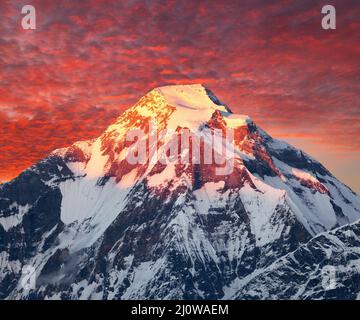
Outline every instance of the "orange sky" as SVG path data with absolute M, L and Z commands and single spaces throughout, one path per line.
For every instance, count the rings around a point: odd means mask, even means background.
M 76 141 L 96 137 L 124 110 L 153 87 L 167 84 L 200 82 L 206 85 L 236 112 L 250 115 L 258 124 L 275 137 L 282 138 L 303 149 L 322 162 L 341 180 L 360 193 L 360 65 L 360 4 L 358 0 L 330 1 L 337 8 L 337 31 L 325 31 L 321 29 L 321 9 L 328 1 L 303 0 L 299 1 L 284 0 L 180 1 L 61 1 L 31 0 L 37 11 L 37 27 L 35 31 L 21 29 L 21 8 L 23 1 L 1 0 L 0 8 L 0 180 L 8 180 L 56 148 L 66 146 Z

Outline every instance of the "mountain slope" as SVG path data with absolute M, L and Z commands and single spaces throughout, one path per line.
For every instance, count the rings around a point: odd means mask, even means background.
M 285 143 L 272 138 L 262 130 L 247 116 L 235 115 L 207 89 L 200 85 L 162 87 L 152 90 L 122 115 L 98 138 L 57 150 L 10 182 L 0 186 L 0 298 L 134 299 L 147 298 L 221 299 L 225 297 L 240 280 L 268 267 L 278 259 L 295 250 L 318 234 L 360 219 L 360 198 L 337 179 L 316 160 Z M 36 288 L 29 291 L 22 287 L 21 269 L 27 265 L 35 267 Z M 202 156 L 192 157 L 195 144 L 202 150 L 208 148 L 223 159 L 224 163 L 209 163 Z M 180 132 L 189 132 L 193 135 L 188 146 L 171 158 L 168 151 L 181 139 Z M 233 139 L 219 145 L 211 144 L 214 134 L 232 131 Z M 127 139 L 140 131 L 146 134 L 134 140 L 145 148 L 144 154 L 136 154 L 133 143 Z M 138 158 L 137 162 L 129 162 L 129 154 Z M 220 170 L 230 164 L 231 171 Z
M 323 233 L 310 240 L 307 244 L 300 246 L 297 250 L 282 257 L 266 268 L 247 278 L 238 281 L 235 293 L 229 295 L 228 299 L 360 299 L 360 222 L 338 228 L 333 231 Z

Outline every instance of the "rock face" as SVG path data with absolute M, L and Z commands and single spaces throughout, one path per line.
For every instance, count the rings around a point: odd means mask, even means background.
M 352 266 L 359 262 L 359 224 L 354 222 L 360 218 L 360 198 L 314 159 L 284 142 L 272 138 L 262 130 L 247 116 L 236 115 L 207 89 L 200 85 L 160 87 L 151 91 L 124 113 L 97 139 L 77 143 L 67 148 L 56 150 L 13 180 L 0 186 L 0 299 L 232 299 L 295 298 L 358 298 L 359 275 Z M 227 152 L 224 162 L 232 161 L 232 170 L 224 174 L 216 170 L 224 164 L 208 163 L 201 155 L 196 161 L 191 152 L 197 142 L 201 152 L 210 147 L 213 155 L 221 153 L 219 148 L 209 142 L 215 133 L 230 131 L 234 137 L 222 146 Z M 136 163 L 129 162 L 128 154 L 133 153 L 134 144 L 128 140 L 129 134 L 140 129 L 148 137 L 162 135 L 156 140 L 138 138 L 137 143 L 143 141 L 147 157 Z M 181 139 L 180 131 L 193 134 L 188 147 L 180 150 L 176 157 L 190 161 L 168 161 L 169 148 Z M 326 287 L 321 280 L 323 267 L 328 265 L 336 267 L 336 286 Z M 35 280 L 34 286 L 24 286 L 24 268 L 31 266 Z
M 318 235 L 294 251 L 282 257 L 267 267 L 259 271 L 255 274 L 241 280 L 237 284 L 239 289 L 229 298 L 234 299 L 356 299 L 360 300 L 360 222 L 344 226 L 335 230 Z

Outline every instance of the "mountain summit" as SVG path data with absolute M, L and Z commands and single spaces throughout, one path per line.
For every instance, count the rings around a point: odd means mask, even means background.
M 354 286 L 349 289 L 331 291 L 320 284 L 321 267 L 326 263 L 344 267 L 348 261 L 356 260 L 359 253 L 352 246 L 360 241 L 359 225 L 354 221 L 360 219 L 360 197 L 339 181 L 321 164 L 303 152 L 282 141 L 270 137 L 247 116 L 235 114 L 210 91 L 201 85 L 192 85 L 160 87 L 152 90 L 126 111 L 97 138 L 54 151 L 46 158 L 29 168 L 13 180 L 0 186 L 0 298 L 49 299 L 207 299 L 343 297 L 356 298 L 358 287 Z M 201 152 L 210 148 L 211 159 L 225 150 L 222 164 L 209 162 Z M 33 286 L 24 285 L 24 270 L 32 270 Z M 345 249 L 353 254 L 345 262 L 338 258 Z M 227 138 L 216 145 L 213 138 L 224 133 Z M 229 172 L 216 170 L 232 161 Z M 353 276 L 343 272 L 341 280 L 348 281 Z M 143 146 L 143 152 L 134 151 L 135 144 Z M 136 158 L 138 162 L 129 162 L 129 154 Z M 192 156 L 197 146 L 200 151 L 197 157 Z M 182 140 L 185 132 L 190 135 L 188 141 Z M 282 289 L 277 293 L 274 284 Z

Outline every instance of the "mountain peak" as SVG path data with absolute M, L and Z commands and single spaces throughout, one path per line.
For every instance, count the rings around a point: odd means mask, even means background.
M 349 290 L 326 290 L 317 279 L 326 265 L 344 269 L 343 252 L 349 252 L 351 266 L 358 260 L 359 224 L 348 224 L 360 219 L 360 198 L 337 179 L 319 163 L 302 152 L 267 135 L 246 116 L 234 114 L 202 85 L 164 87 L 153 89 L 119 117 L 100 137 L 56 151 L 27 170 L 14 180 L 0 186 L 0 299 L 188 299 L 271 298 L 328 297 L 343 298 L 347 294 L 359 298 L 356 273 L 344 279 L 346 272 L 336 276 Z M 233 137 L 224 141 L 211 138 L 225 128 L 233 128 Z M 34 277 L 34 288 L 24 288 L 24 272 L 29 266 Z M 177 126 L 190 129 L 191 135 L 184 134 Z M 326 231 L 347 224 L 344 230 Z M 156 127 L 150 127 L 149 122 L 154 122 Z M 221 170 L 224 165 L 231 170 Z
M 177 130 L 177 128 L 187 128 L 195 132 L 207 124 L 215 113 L 225 121 L 227 127 L 236 128 L 253 122 L 248 116 L 235 114 L 229 109 L 227 105 L 220 101 L 213 92 L 201 84 L 188 84 L 186 85 L 172 85 L 157 87 L 151 90 L 145 95 L 132 107 L 128 109 L 111 125 L 107 129 L 104 134 L 109 134 L 117 136 L 131 129 L 138 129 L 140 127 L 146 131 L 145 126 L 150 122 L 156 125 L 158 129 L 162 130 L 164 129 Z
M 226 112 L 231 112 L 210 90 L 201 84 L 192 84 L 188 85 L 173 85 L 158 87 L 154 89 L 156 91 L 160 93 L 169 104 L 177 108 L 183 109 L 196 110 L 203 110 L 210 109 L 214 111 L 218 110 Z
M 187 127 L 191 129 L 198 129 L 203 124 L 207 122 L 216 111 L 220 112 L 223 117 L 233 120 L 235 115 L 232 112 L 227 105 L 222 102 L 207 88 L 201 84 L 190 84 L 186 85 L 171 85 L 158 87 L 152 90 L 136 105 L 136 109 L 140 114 L 150 116 L 151 113 L 166 110 L 166 106 L 170 107 L 174 110 L 168 120 L 167 128 L 175 129 L 178 127 Z M 243 120 L 248 117 L 244 116 L 240 116 Z

